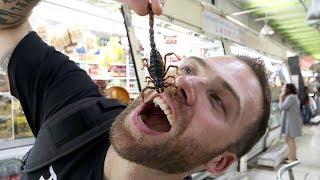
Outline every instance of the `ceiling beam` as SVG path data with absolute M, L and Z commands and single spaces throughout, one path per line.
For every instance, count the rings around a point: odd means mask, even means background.
M 303 17 L 307 16 L 306 15 L 306 13 L 304 12 L 300 12 L 298 13 L 286 14 L 276 15 L 268 16 L 260 18 L 255 19 L 255 21 L 262 21 L 272 19 L 278 19 L 278 20 L 290 18 Z
M 271 8 L 269 9 L 270 6 L 266 6 L 262 7 L 259 7 L 238 12 L 233 13 L 230 15 L 235 16 L 247 14 L 254 12 L 260 11 L 264 12 L 268 14 L 275 14 L 282 13 L 295 10 L 301 10 L 303 9 L 299 6 L 292 6 L 276 8 Z
M 320 33 L 315 31 L 311 32 L 306 34 L 305 33 L 303 34 L 299 34 L 295 33 L 287 34 L 288 35 L 293 35 L 288 37 L 291 37 L 298 38 L 311 37 L 312 36 L 316 38 L 320 37 Z
M 314 31 L 309 29 L 298 29 L 294 30 L 288 30 L 284 31 L 286 30 L 276 31 L 279 32 L 282 34 L 288 35 L 291 36 L 295 36 L 299 34 L 297 33 L 304 33 L 305 36 L 307 34 L 310 35 L 313 33 L 314 33 Z
M 320 41 L 320 37 L 310 36 L 307 36 L 303 37 L 293 37 L 289 39 L 292 40 L 312 40 L 316 41 L 316 40 Z
M 248 14 L 252 12 L 258 11 L 264 9 L 262 8 L 253 8 L 255 9 L 251 9 L 238 12 L 232 13 L 231 16 L 236 16 L 241 15 Z
M 319 53 L 320 48 L 301 48 L 305 50 L 304 51 L 316 53 Z
M 319 41 L 318 43 L 313 43 L 309 42 L 311 43 L 294 43 L 296 44 L 292 46 L 296 47 L 311 48 L 320 48 L 320 46 L 316 46 L 319 45 Z
M 266 1 L 256 0 L 257 1 L 249 0 L 251 1 L 247 1 L 250 3 L 251 7 L 255 6 L 255 7 L 259 6 L 260 7 L 269 7 L 283 5 L 287 5 L 289 4 L 293 6 L 293 5 L 297 5 L 295 4 L 291 4 L 293 3 L 297 3 L 299 2 L 295 2 L 291 0 L 279 0 L 271 2 L 270 1 Z M 286 6 L 281 6 L 284 7 Z
M 314 41 L 308 40 L 303 40 L 299 41 L 295 41 L 296 43 L 305 44 L 316 44 L 320 46 L 320 41 L 318 40 Z
M 312 29 L 316 30 L 316 29 L 311 27 L 305 26 L 296 26 L 298 27 L 294 27 L 282 28 L 274 27 L 275 30 L 276 28 L 276 30 L 281 32 L 284 31 L 299 30 L 314 30 Z
M 320 48 L 319 44 L 320 42 L 320 41 L 316 42 L 309 42 L 305 41 L 307 42 L 298 42 L 294 43 L 298 46 L 309 47 L 319 47 Z
M 292 20 L 280 21 L 282 22 L 276 21 L 275 24 L 281 26 L 279 25 L 291 24 L 300 23 L 304 23 L 307 21 L 304 19 L 290 19 Z
M 309 37 L 320 38 L 320 33 L 316 31 L 312 31 L 312 32 L 300 34 L 301 33 L 292 33 L 288 35 L 294 35 L 289 37 L 293 38 L 297 38 L 298 39 L 307 37 L 307 38 Z
M 307 26 L 307 22 L 305 21 L 293 21 L 290 23 L 286 23 L 286 21 L 269 21 L 268 24 L 274 27 L 281 28 L 283 28 L 293 26 L 299 26 L 297 25 L 303 26 Z
M 308 9 L 305 4 L 302 0 L 299 0 L 300 3 L 303 7 L 306 13 L 308 10 Z

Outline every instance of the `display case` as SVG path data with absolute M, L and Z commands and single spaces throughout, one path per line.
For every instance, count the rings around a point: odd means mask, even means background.
M 19 101 L 10 94 L 9 89 L 9 85 L 8 76 L 2 71 L 0 71 L 0 91 L 1 89 L 0 96 L 0 140 L 3 139 L 9 139 L 22 138 L 31 137 L 33 136 L 30 128 L 27 122 L 22 109 Z
M 34 30 L 49 44 L 53 46 L 59 51 L 65 54 L 81 68 L 85 70 L 94 81 L 105 81 L 106 89 L 115 86 L 120 86 L 126 89 L 132 99 L 137 97 L 140 93 L 138 82 L 136 76 L 134 63 L 132 61 L 126 30 L 124 25 L 119 3 L 111 0 L 107 0 L 103 2 L 93 1 L 78 1 L 74 4 L 59 0 L 49 0 L 41 3 L 35 9 L 31 17 L 31 24 Z M 55 16 L 53 11 L 58 12 L 60 15 Z

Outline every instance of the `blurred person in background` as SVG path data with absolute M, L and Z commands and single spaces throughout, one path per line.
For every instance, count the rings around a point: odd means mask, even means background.
M 301 112 L 299 106 L 300 104 L 299 99 L 297 95 L 297 91 L 294 85 L 295 84 L 285 84 L 282 88 L 281 93 L 279 99 L 279 103 L 281 111 L 282 127 L 282 133 L 283 135 L 284 133 L 286 142 L 289 148 L 289 156 L 287 162 L 289 163 L 294 161 L 297 160 L 296 153 L 296 145 L 295 138 L 299 136 L 301 136 L 302 125 Z
M 310 88 L 306 87 L 304 89 L 304 93 L 301 98 L 301 102 L 300 106 L 303 122 L 303 124 L 309 124 L 312 114 L 310 106 L 309 89 Z
M 320 115 L 320 87 L 318 87 L 316 92 L 315 93 L 314 99 L 316 104 L 317 109 L 316 114 L 316 115 Z

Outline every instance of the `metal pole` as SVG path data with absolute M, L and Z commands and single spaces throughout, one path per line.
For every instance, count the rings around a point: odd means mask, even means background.
M 289 171 L 290 180 L 294 180 L 293 171 L 292 173 L 292 168 L 300 164 L 300 162 L 299 161 L 295 161 L 291 163 L 290 163 L 286 165 L 285 165 L 278 170 L 277 176 L 277 180 L 282 180 L 282 176 L 285 171 Z
M 144 75 L 139 71 L 137 71 L 141 68 L 138 68 L 141 66 L 142 68 L 142 63 L 140 66 L 137 62 L 137 58 L 139 57 L 136 52 L 137 52 L 137 45 L 133 43 L 137 43 L 132 25 L 131 18 L 130 10 L 128 6 L 126 5 L 122 5 L 121 7 L 121 11 L 124 19 L 124 23 L 126 30 L 129 44 L 131 56 L 133 61 L 134 69 L 135 67 L 135 74 L 137 78 L 138 87 L 140 92 L 141 92 L 143 85 L 141 81 L 140 81 Z
M 290 169 L 289 172 L 289 178 L 290 180 L 294 180 L 294 177 L 292 169 Z

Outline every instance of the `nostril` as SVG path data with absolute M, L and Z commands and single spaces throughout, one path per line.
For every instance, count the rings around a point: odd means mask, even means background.
M 185 99 L 187 99 L 187 95 L 185 91 L 182 89 L 181 88 L 181 92 Z

